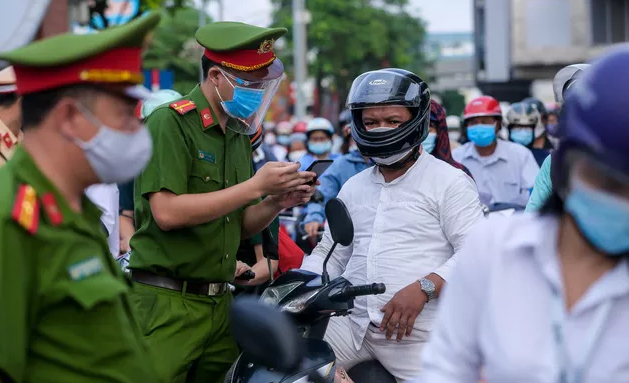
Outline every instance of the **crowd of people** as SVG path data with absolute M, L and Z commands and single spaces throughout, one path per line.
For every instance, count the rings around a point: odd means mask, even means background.
M 445 109 L 431 97 L 429 84 L 411 71 L 393 68 L 369 71 L 355 78 L 337 125 L 320 116 L 304 121 L 264 122 L 267 109 L 284 76 L 284 65 L 273 53 L 273 43 L 287 32 L 285 28 L 261 28 L 241 23 L 219 22 L 201 27 L 194 36 L 203 49 L 203 81 L 184 95 L 168 89 L 151 93 L 141 86 L 141 46 L 161 17 L 149 14 L 120 27 L 85 36 L 59 35 L 0 55 L 13 66 L 0 71 L 0 377 L 0 382 L 221 382 L 240 352 L 227 321 L 233 294 L 258 292 L 281 273 L 294 268 L 321 274 L 326 254 L 334 248 L 327 267 L 331 278 L 342 276 L 353 284 L 385 283 L 385 294 L 357 297 L 349 315 L 331 318 L 325 337 L 337 357 L 336 383 L 351 380 L 344 371 L 366 360 L 376 359 L 398 381 L 474 383 L 480 381 L 629 382 L 629 345 L 623 337 L 629 315 L 629 190 L 628 121 L 622 95 L 629 82 L 629 50 L 622 47 L 592 65 L 571 65 L 558 73 L 553 84 L 557 103 L 550 111 L 540 100 L 529 98 L 503 108 L 497 99 L 485 94 L 467 103 L 460 123 L 461 139 L 452 141 Z M 349 246 L 336 246 L 326 225 L 325 203 L 336 196 L 345 203 L 354 225 L 354 240 Z M 318 160 L 334 161 L 320 177 L 307 169 Z M 288 230 L 281 220 L 281 214 L 298 216 L 299 231 Z M 505 206 L 528 213 L 484 216 Z M 297 246 L 303 233 L 310 246 Z

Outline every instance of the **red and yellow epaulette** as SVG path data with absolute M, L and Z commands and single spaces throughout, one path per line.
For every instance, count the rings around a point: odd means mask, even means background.
M 169 104 L 170 107 L 176 111 L 181 115 L 183 115 L 192 110 L 196 109 L 196 105 L 193 101 L 189 100 L 179 100 L 179 101 Z
M 35 189 L 29 185 L 23 184 L 19 187 L 11 217 L 14 220 L 31 234 L 36 234 L 39 224 L 39 219 L 40 203 L 37 197 Z

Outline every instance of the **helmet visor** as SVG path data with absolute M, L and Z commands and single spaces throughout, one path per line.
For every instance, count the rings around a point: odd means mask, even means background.
M 378 71 L 367 72 L 355 79 L 348 95 L 347 104 L 350 109 L 390 105 L 396 105 L 410 107 L 420 107 L 423 93 L 428 92 L 428 88 L 413 81 L 407 76 L 391 71 L 380 70 Z
M 282 74 L 280 77 L 270 80 L 252 81 L 237 77 L 232 74 L 220 69 L 221 72 L 234 89 L 233 95 L 231 100 L 222 99 L 221 104 L 224 110 L 233 120 L 228 122 L 227 127 L 237 133 L 250 135 L 255 133 L 263 121 L 269 107 L 275 94 L 279 88 L 280 83 L 286 77 Z

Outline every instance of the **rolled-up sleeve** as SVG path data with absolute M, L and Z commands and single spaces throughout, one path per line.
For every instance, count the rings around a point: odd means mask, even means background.
M 462 174 L 447 189 L 440 204 L 440 217 L 442 229 L 447 239 L 454 249 L 454 255 L 434 272 L 448 282 L 459 257 L 458 253 L 462 246 L 468 234 L 483 215 L 478 193 L 475 184 L 467 175 Z

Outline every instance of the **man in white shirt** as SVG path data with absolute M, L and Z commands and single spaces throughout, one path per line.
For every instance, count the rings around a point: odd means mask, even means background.
M 366 170 L 349 179 L 337 196 L 346 204 L 353 221 L 355 234 L 353 243 L 348 247 L 337 246 L 327 266 L 331 277 L 343 276 L 355 285 L 378 282 L 384 283 L 387 288 L 386 294 L 356 298 L 355 307 L 349 316 L 331 318 L 325 338 L 335 351 L 338 365 L 346 369 L 365 360 L 378 359 L 388 371 L 401 381 L 413 378 L 421 372 L 420 357 L 422 348 L 427 339 L 437 307 L 437 299 L 456 262 L 454 255 L 461 246 L 466 235 L 482 214 L 475 184 L 465 173 L 423 151 L 420 144 L 427 135 L 430 109 L 430 94 L 426 84 L 416 74 L 398 69 L 385 69 L 363 74 L 355 80 L 348 98 L 348 106 L 352 114 L 352 135 L 362 155 L 371 158 L 378 166 Z M 330 233 L 327 229 L 323 239 L 311 255 L 304 260 L 303 269 L 321 273 L 323 260 L 332 244 Z
M 539 167 L 531 151 L 522 145 L 496 138 L 496 134 L 500 130 L 502 115 L 500 104 L 496 99 L 488 96 L 481 96 L 471 101 L 466 107 L 464 113 L 464 125 L 466 129 L 469 142 L 451 152 L 455 160 L 467 167 L 472 174 L 477 185 L 481 202 L 488 205 L 502 203 L 526 206 L 532 190 Z
M 117 184 L 96 184 L 87 188 L 85 192 L 89 199 L 100 208 L 103 213 L 101 216 L 101 223 L 103 228 L 106 233 L 110 250 L 115 259 L 119 257 L 120 246 L 119 229 L 119 192 Z

